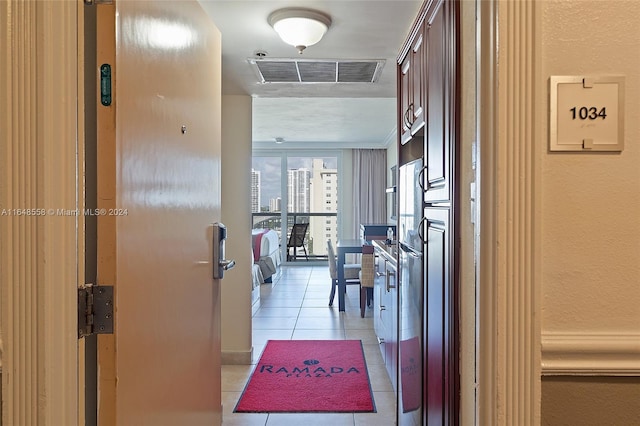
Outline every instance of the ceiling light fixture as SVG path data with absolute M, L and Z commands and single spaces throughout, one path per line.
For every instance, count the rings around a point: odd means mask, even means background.
M 303 8 L 286 8 L 275 11 L 269 15 L 268 21 L 284 42 L 296 47 L 301 55 L 306 47 L 313 45 L 319 42 L 327 31 L 331 24 L 331 19 L 329 15 L 315 10 Z

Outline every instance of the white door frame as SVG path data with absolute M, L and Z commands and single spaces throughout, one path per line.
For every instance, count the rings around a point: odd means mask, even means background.
M 83 234 L 82 201 L 83 122 L 79 114 L 83 111 L 81 59 L 82 5 L 81 1 L 49 2 L 30 2 L 7 0 L 0 3 L 0 85 L 0 214 L 0 278 L 2 353 L 3 424 L 75 425 L 81 415 L 78 394 L 77 285 L 83 281 Z
M 479 183 L 478 202 L 480 229 L 478 260 L 478 409 L 477 424 L 503 426 L 514 425 L 531 426 L 540 424 L 541 375 L 540 248 L 541 235 L 539 214 L 541 197 L 540 160 L 546 146 L 544 101 L 547 88 L 541 74 L 541 2 L 529 2 L 490 0 L 476 0 L 479 21 L 478 92 L 478 147 Z

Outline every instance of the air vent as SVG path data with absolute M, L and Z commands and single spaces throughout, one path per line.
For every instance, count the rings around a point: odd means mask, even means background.
M 385 62 L 384 60 L 329 60 L 307 59 L 261 59 L 251 58 L 247 60 L 254 69 L 261 83 L 373 83 L 377 81 Z

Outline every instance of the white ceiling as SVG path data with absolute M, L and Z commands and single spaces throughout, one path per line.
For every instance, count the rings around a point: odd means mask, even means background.
M 253 135 L 254 147 L 270 148 L 332 148 L 383 147 L 392 140 L 396 120 L 396 58 L 422 3 L 422 0 L 353 0 L 331 1 L 306 0 L 290 1 L 236 1 L 198 0 L 222 33 L 223 94 L 253 96 Z M 317 44 L 306 49 L 301 57 L 311 59 L 385 59 L 386 63 L 378 81 L 372 84 L 358 83 L 297 84 L 287 83 L 260 84 L 247 59 L 254 57 L 257 50 L 266 52 L 268 58 L 300 58 L 295 48 L 282 42 L 266 20 L 270 13 L 284 7 L 302 7 L 320 10 L 332 16 L 332 24 L 324 38 Z M 275 137 L 285 138 L 282 145 L 275 144 Z

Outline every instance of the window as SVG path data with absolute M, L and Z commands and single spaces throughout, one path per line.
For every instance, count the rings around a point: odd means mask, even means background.
M 264 151 L 265 155 L 260 155 L 260 151 L 255 151 L 252 164 L 251 201 L 254 228 L 261 227 L 275 229 L 279 232 L 283 254 L 287 243 L 287 237 L 293 223 L 309 223 L 305 246 L 310 260 L 326 258 L 326 237 L 337 238 L 337 229 L 338 165 L 338 156 L 327 154 L 312 156 L 290 156 L 285 152 L 277 153 Z
M 251 210 L 253 214 L 253 228 L 266 228 L 273 229 L 280 233 L 281 225 L 282 198 L 281 189 L 281 157 L 259 157 L 257 156 L 252 158 L 251 181 Z

